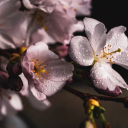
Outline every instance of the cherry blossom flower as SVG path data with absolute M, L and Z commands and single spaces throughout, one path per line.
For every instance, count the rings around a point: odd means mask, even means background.
M 57 1 L 58 2 L 56 2 L 49 0 L 45 0 L 41 2 L 39 2 L 38 6 L 34 6 L 34 3 L 30 0 L 25 0 L 23 1 L 25 8 L 26 6 L 29 10 L 27 11 L 27 15 L 26 19 L 27 25 L 28 26 L 27 31 L 28 35 L 27 42 L 31 42 L 31 44 L 32 44 L 38 41 L 42 41 L 46 43 L 53 43 L 57 41 L 60 42 L 65 43 L 69 43 L 70 39 L 73 35 L 73 32 L 78 31 L 82 31 L 84 28 L 84 24 L 76 20 L 75 15 L 75 10 L 74 12 L 73 8 L 67 8 L 66 10 L 66 14 L 61 3 Z M 32 7 L 29 6 L 31 5 Z M 27 7 L 28 6 L 30 7 Z M 48 11 L 49 10 L 51 11 Z
M 124 68 L 128 69 L 128 54 L 127 50 L 128 46 L 128 40 L 124 33 L 126 29 L 126 28 L 122 26 L 116 27 L 112 29 L 106 35 L 106 29 L 103 23 L 91 18 L 85 18 L 84 21 L 85 29 L 88 39 L 86 37 L 80 36 L 76 36 L 72 38 L 71 43 L 69 50 L 69 54 L 72 59 L 77 63 L 83 66 L 88 66 L 93 65 L 93 66 L 91 70 L 91 75 L 90 75 L 95 86 L 99 89 L 105 90 L 108 89 L 112 92 L 117 86 L 128 89 L 128 86 L 120 75 L 114 70 L 113 70 L 111 65 L 114 64 L 114 63 L 124 67 Z
M 39 42 L 34 45 L 29 46 L 27 50 L 24 53 L 21 60 L 22 70 L 26 78 L 27 78 L 30 89 L 33 94 L 37 99 L 42 101 L 46 99 L 46 96 L 50 96 L 54 94 L 61 89 L 65 85 L 66 81 L 72 77 L 74 68 L 72 64 L 58 59 L 58 56 L 49 50 L 47 45 L 46 44 L 42 42 Z

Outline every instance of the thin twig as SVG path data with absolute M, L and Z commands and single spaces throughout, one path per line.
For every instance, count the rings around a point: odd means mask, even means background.
M 66 85 L 62 88 L 73 94 L 79 97 L 83 100 L 85 100 L 87 98 L 95 98 L 95 97 L 99 99 L 99 100 L 112 101 L 123 103 L 127 100 L 125 99 L 128 99 L 128 97 L 119 97 L 105 96 L 101 95 L 103 96 L 88 94 L 90 93 L 84 93 L 74 89 Z

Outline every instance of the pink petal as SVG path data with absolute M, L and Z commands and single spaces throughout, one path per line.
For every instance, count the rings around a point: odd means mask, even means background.
M 33 107 L 38 110 L 42 110 L 40 111 L 44 110 L 49 109 L 47 108 L 51 107 L 51 103 L 47 100 L 41 101 L 37 100 L 33 95 L 31 91 L 29 91 L 29 95 L 28 99 L 30 103 L 32 106 Z
M 43 101 L 46 99 L 46 95 L 39 91 L 33 86 L 30 86 L 30 89 L 32 93 L 38 100 Z
M 47 74 L 42 74 L 42 77 L 48 79 L 48 80 L 57 81 L 66 81 L 72 77 L 73 76 L 73 72 L 74 68 L 73 65 L 67 62 L 63 61 L 59 59 L 57 60 L 50 60 L 45 62 L 44 65 L 47 64 L 48 64 L 47 69 L 48 69 Z
M 36 89 L 40 91 L 46 95 L 49 96 L 53 95 L 57 92 L 62 89 L 66 82 L 64 81 L 54 81 L 42 78 L 43 79 L 39 86 L 36 86 Z
M 71 39 L 71 43 L 69 49 L 69 54 L 70 56 L 73 60 L 74 61 L 79 64 L 85 66 L 91 65 L 93 63 L 94 59 L 93 51 L 91 46 L 86 37 L 78 36 L 76 36 Z
M 39 42 L 34 45 L 29 46 L 26 52 L 26 56 L 28 56 L 28 61 L 30 61 L 38 59 L 39 61 L 43 61 L 41 60 L 45 61 L 47 59 L 48 53 L 48 47 L 45 43 L 41 42 Z

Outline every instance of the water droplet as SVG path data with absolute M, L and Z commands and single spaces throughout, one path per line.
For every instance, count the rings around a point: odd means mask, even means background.
M 84 63 L 85 63 L 85 60 L 81 61 Z

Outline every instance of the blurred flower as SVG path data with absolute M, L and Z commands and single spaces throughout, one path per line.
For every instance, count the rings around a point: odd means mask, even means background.
M 26 27 L 24 25 L 25 17 L 25 13 L 20 11 L 19 10 L 19 9 L 21 5 L 20 1 L 16 0 L 1 0 L 0 3 L 0 48 L 4 49 L 11 48 L 19 47 L 23 45 L 24 45 L 24 41 L 26 38 Z
M 85 18 L 84 21 L 85 29 L 88 39 L 86 37 L 78 36 L 73 37 L 71 41 L 71 44 L 69 48 L 69 54 L 72 59 L 77 63 L 83 66 L 85 66 L 94 65 L 91 70 L 91 75 L 90 75 L 94 84 L 96 88 L 100 89 L 105 90 L 108 88 L 109 91 L 114 91 L 117 86 L 128 89 L 128 86 L 123 79 L 116 71 L 111 68 L 111 65 L 115 63 L 122 66 L 127 69 L 128 69 L 128 51 L 127 53 L 128 45 L 128 40 L 124 33 L 126 29 L 126 28 L 122 26 L 116 27 L 110 30 L 106 36 L 106 29 L 103 23 L 100 22 L 96 20 L 89 18 Z
M 64 9 L 63 11 L 63 7 L 62 5 L 58 0 L 55 2 L 56 1 L 47 0 L 41 1 L 36 4 L 35 5 L 36 1 L 35 2 L 31 0 L 23 0 L 24 6 L 28 9 L 26 19 L 26 23 L 28 27 L 27 30 L 28 35 L 26 41 L 31 43 L 32 44 L 36 42 L 42 41 L 46 43 L 52 43 L 57 41 L 63 43 L 69 43 L 70 39 L 73 35 L 73 32 L 78 31 L 82 31 L 84 28 L 84 26 L 82 22 L 78 22 L 75 17 L 75 12 L 73 8 L 66 8 L 66 14 Z
M 73 65 L 67 62 L 58 59 L 58 56 L 49 50 L 47 45 L 46 44 L 42 42 L 39 42 L 29 47 L 28 48 L 24 53 L 21 60 L 22 70 L 24 74 L 28 81 L 30 89 L 31 90 L 33 94 L 37 99 L 42 101 L 46 99 L 46 96 L 50 96 L 54 94 L 61 89 L 65 85 L 66 81 L 72 77 L 74 68 Z
M 68 54 L 68 46 L 64 45 L 60 45 L 62 46 L 57 46 L 56 48 L 51 51 L 53 51 L 58 54 L 59 58 L 65 60 L 65 58 Z
M 4 118 L 3 117 L 16 114 L 17 111 L 21 111 L 23 108 L 22 103 L 20 98 L 16 92 L 12 92 L 11 90 L 0 89 L 1 98 L 0 105 L 0 119 Z
M 91 10 L 91 0 L 59 0 L 63 7 L 63 9 L 67 10 L 65 9 L 68 8 L 73 8 L 77 16 L 81 16 L 84 15 L 82 16 L 89 15 L 91 14 L 90 8 Z

